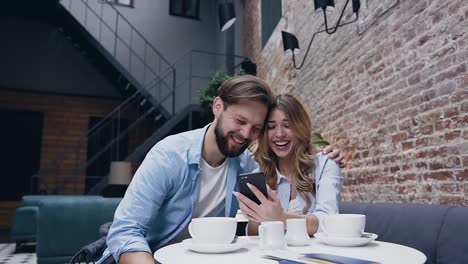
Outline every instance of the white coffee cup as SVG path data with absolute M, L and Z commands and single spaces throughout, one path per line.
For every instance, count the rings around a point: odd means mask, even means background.
M 305 218 L 296 218 L 292 219 L 287 219 L 286 221 L 287 231 L 285 237 L 288 245 L 291 246 L 304 246 L 309 244 L 310 240 L 310 238 L 307 231 L 306 220 Z
M 323 217 L 320 222 L 320 228 L 329 236 L 334 237 L 353 238 L 357 238 L 361 237 L 364 231 L 366 220 L 366 216 L 362 214 L 331 214 Z
M 283 222 L 279 221 L 269 221 L 265 222 L 262 222 L 258 229 L 259 233 L 259 240 L 260 238 L 259 244 L 261 249 L 266 250 L 284 249 L 286 247 L 286 243 L 284 233 L 284 227 Z
M 237 220 L 235 218 L 225 217 L 203 217 L 201 218 L 196 218 L 192 219 L 188 227 L 189 232 L 192 237 L 197 243 L 216 244 L 228 244 L 232 243 L 236 233 L 237 224 Z

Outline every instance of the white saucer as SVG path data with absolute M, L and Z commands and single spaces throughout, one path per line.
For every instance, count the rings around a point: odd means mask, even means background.
M 200 253 L 206 253 L 210 254 L 219 253 L 226 253 L 233 252 L 245 247 L 245 243 L 237 241 L 237 242 L 229 244 L 211 244 L 197 243 L 191 238 L 182 241 L 182 243 L 187 249 Z
M 378 235 L 377 234 L 369 233 L 363 233 L 363 237 L 359 238 L 351 238 L 335 237 L 331 237 L 326 234 L 322 232 L 318 233 L 317 233 L 313 236 L 315 237 L 320 241 L 328 245 L 335 246 L 348 247 L 352 247 L 365 245 L 374 240 L 377 239 Z

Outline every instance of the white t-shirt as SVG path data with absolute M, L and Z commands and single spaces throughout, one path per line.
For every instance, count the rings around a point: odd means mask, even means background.
M 200 191 L 199 196 L 192 214 L 192 218 L 205 217 L 224 216 L 225 201 L 226 195 L 227 162 L 227 158 L 219 167 L 211 167 L 202 157 L 199 165 L 201 170 L 200 176 Z M 178 243 L 185 239 L 190 237 L 187 226 L 167 244 Z
M 200 178 L 200 193 L 193 212 L 192 213 L 192 218 L 223 215 L 226 193 L 227 163 L 227 158 L 219 167 L 212 167 L 201 157 L 200 166 L 201 171 Z

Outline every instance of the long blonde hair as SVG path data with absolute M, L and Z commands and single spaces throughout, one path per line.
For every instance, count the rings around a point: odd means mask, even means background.
M 294 156 L 293 160 L 294 164 L 294 175 L 293 175 L 298 193 L 306 200 L 306 205 L 303 209 L 304 215 L 311 204 L 311 200 L 308 194 L 312 192 L 315 196 L 315 187 L 314 180 L 310 176 L 314 169 L 314 155 L 315 151 L 311 142 L 311 122 L 310 118 L 302 104 L 296 98 L 291 95 L 286 94 L 282 94 L 277 96 L 270 113 L 276 109 L 283 111 L 286 116 L 294 138 L 291 152 Z M 267 138 L 268 129 L 265 129 L 258 139 L 254 152 L 255 157 L 266 177 L 267 184 L 275 191 L 277 188 L 277 182 L 278 176 L 275 169 L 278 168 L 278 161 L 276 155 L 268 146 L 268 136 Z

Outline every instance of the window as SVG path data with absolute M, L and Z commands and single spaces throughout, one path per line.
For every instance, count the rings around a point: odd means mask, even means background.
M 178 16 L 198 20 L 199 18 L 199 0 L 170 0 L 169 14 L 173 16 Z
M 124 6 L 133 8 L 134 6 L 134 0 L 106 0 L 107 2 L 111 4 L 116 5 Z
M 276 27 L 282 16 L 282 7 L 281 0 L 262 0 L 261 5 L 261 9 L 262 15 L 261 13 L 262 27 L 262 44 L 264 47 Z

